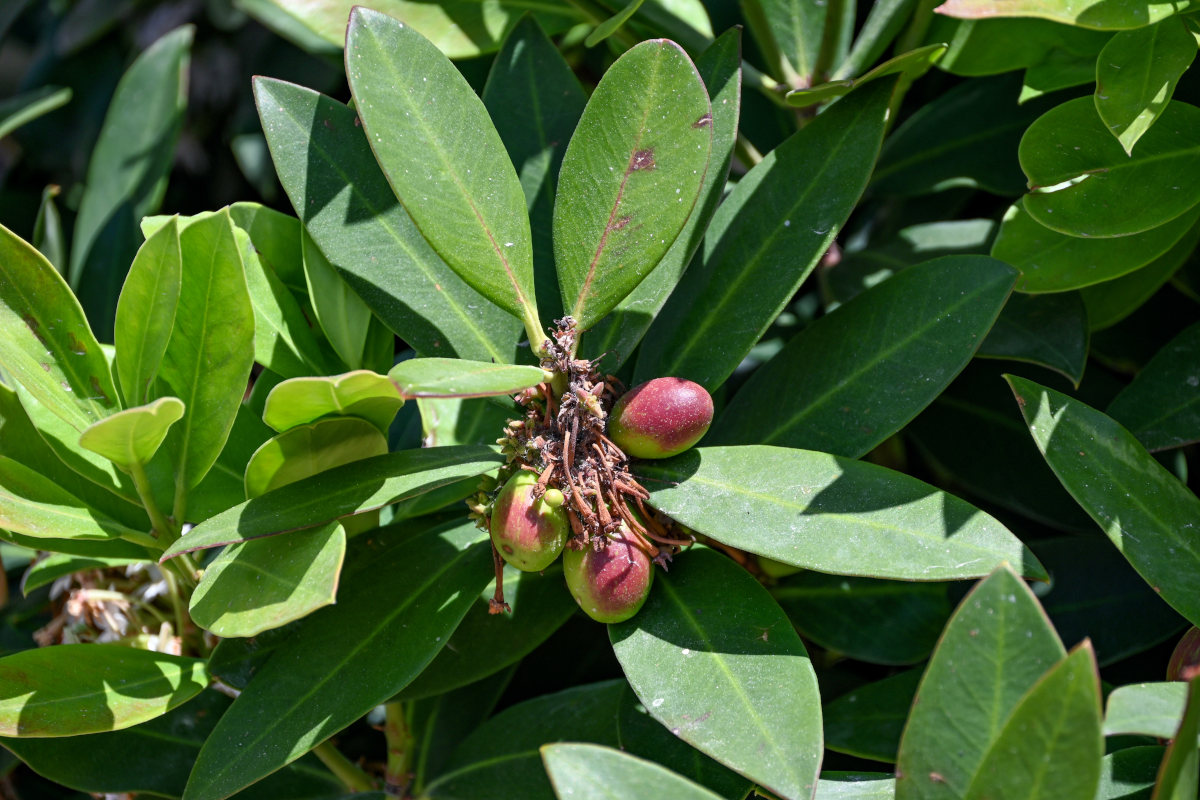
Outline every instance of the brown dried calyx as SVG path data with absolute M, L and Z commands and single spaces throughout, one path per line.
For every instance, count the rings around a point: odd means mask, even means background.
M 634 543 L 663 568 L 674 554 L 694 540 L 669 531 L 670 522 L 644 506 L 649 494 L 631 474 L 626 454 L 604 434 L 608 412 L 618 397 L 619 382 L 614 377 L 601 378 L 594 361 L 573 358 L 577 333 L 573 318 L 558 319 L 541 366 L 556 375 L 555 379 L 519 393 L 516 400 L 526 411 L 522 418 L 510 421 L 500 442 L 510 461 L 501 474 L 501 483 L 518 470 L 531 470 L 539 475 L 532 496 L 539 497 L 550 487 L 562 492 L 572 533 L 568 548 L 602 550 L 623 525 L 633 534 Z M 502 559 L 495 555 L 497 586 L 490 610 L 493 614 L 508 610 L 502 592 Z M 479 497 L 473 506 L 474 516 L 486 527 L 487 497 Z

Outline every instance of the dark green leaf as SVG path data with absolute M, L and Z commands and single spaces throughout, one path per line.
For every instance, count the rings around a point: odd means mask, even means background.
M 70 88 L 50 86 L 42 86 L 35 89 L 7 98 L 0 103 L 0 138 L 4 138 L 23 125 L 67 104 L 71 100 L 72 92 Z
M 108 341 L 112 336 L 115 304 L 131 258 L 138 246 L 138 220 L 157 209 L 164 193 L 186 105 L 186 87 L 193 28 L 185 25 L 165 35 L 144 51 L 125 72 L 112 99 L 90 160 L 71 247 L 70 284 L 87 303 L 86 309 L 101 339 Z
M 482 295 L 523 321 L 532 344 L 539 345 L 544 337 L 535 304 L 530 226 L 524 195 L 512 165 L 479 97 L 444 55 L 416 30 L 383 14 L 359 6 L 351 13 L 346 42 L 347 76 L 368 141 L 390 184 L 419 230 L 448 265 Z
M 1158 767 L 1162 760 L 1165 748 L 1154 746 L 1140 746 L 1119 750 L 1104 757 L 1102 763 L 1100 784 L 1096 794 L 1096 800 L 1149 800 L 1154 784 Z
M 915 0 L 880 0 L 873 3 L 861 28 L 856 35 L 853 45 L 845 58 L 832 73 L 831 78 L 837 80 L 860 75 L 878 60 L 888 46 L 900 32 L 916 3 Z
M 704 181 L 712 145 L 712 111 L 707 92 L 694 65 L 681 47 L 667 40 L 654 40 L 630 48 L 605 74 L 588 103 L 564 156 L 554 212 L 554 250 L 564 309 L 584 331 L 608 313 L 654 269 L 671 246 L 690 215 Z
M 146 402 L 168 344 L 175 318 L 180 292 L 182 261 L 178 218 L 173 218 L 151 235 L 138 251 L 126 277 L 116 309 L 115 328 L 115 345 L 118 353 L 116 369 L 126 406 L 137 406 Z
M 0 225 L 0 364 L 7 376 L 17 381 L 46 407 L 79 432 L 120 406 L 107 362 L 77 301 L 58 272 L 37 250 Z
M 1195 0 L 1180 0 L 1176 2 L 1147 2 L 1143 0 L 1084 0 L 1078 3 L 1067 0 L 1008 0 L 998 3 L 987 0 L 947 0 L 937 9 L 940 13 L 964 19 L 1002 17 L 1037 17 L 1077 26 L 1102 30 L 1116 30 L 1140 28 L 1177 13 L 1195 9 Z
M 840 696 L 826 705 L 823 712 L 826 747 L 834 751 L 890 763 L 896 760 L 903 728 L 913 702 L 921 676 L 921 670 L 910 670 L 873 683 L 867 684 Z
M 1025 210 L 1040 224 L 1071 236 L 1115 237 L 1144 232 L 1171 221 L 1200 203 L 1200 183 L 1181 179 L 1200 167 L 1200 108 L 1176 101 L 1170 102 L 1161 113 L 1157 124 L 1142 136 L 1135 153 L 1128 156 L 1097 115 L 1092 98 L 1078 98 L 1053 108 L 1032 124 L 1022 138 L 1018 155 L 1033 192 L 1024 199 Z
M 713 550 L 695 549 L 676 558 L 670 572 L 659 572 L 649 600 L 634 619 L 609 627 L 613 648 L 633 689 L 650 714 L 673 733 L 725 765 L 786 798 L 812 794 L 815 787 L 821 752 L 820 703 L 814 672 L 803 645 L 784 614 L 760 585 L 738 565 Z
M 585 40 L 585 47 L 593 47 L 614 34 L 638 11 L 644 0 L 631 0 L 625 7 L 595 27 Z
M 146 405 L 120 411 L 93 424 L 83 431 L 79 439 L 80 446 L 106 457 L 124 470 L 133 470 L 148 463 L 157 451 L 172 425 L 184 415 L 184 405 L 177 397 L 162 397 Z
M 1029 588 L 1008 567 L 1000 567 L 965 597 L 947 626 L 925 672 L 902 739 L 897 766 L 897 800 L 962 798 L 1011 713 L 1035 682 L 1066 655 L 1062 645 Z
M 615 797 L 668 797 L 680 800 L 716 800 L 719 796 L 653 763 L 625 754 L 618 750 L 589 744 L 556 744 L 544 746 L 541 751 L 547 772 L 559 798 L 580 798 L 584 800 L 602 800 Z
M 586 357 L 595 359 L 605 353 L 604 369 L 614 371 L 627 360 L 666 301 L 701 243 L 709 222 L 724 193 L 737 133 L 741 102 L 741 31 L 731 29 L 705 50 L 695 64 L 711 98 L 712 116 L 712 153 L 696 205 L 678 237 L 651 273 L 605 317 L 592 327 L 583 338 L 581 351 Z
M 1170 100 L 1176 83 L 1195 58 L 1197 50 L 1197 41 L 1181 17 L 1170 17 L 1148 26 L 1118 33 L 1106 44 L 1097 61 L 1095 104 L 1101 118 L 1128 154 L 1132 153 L 1135 144 L 1154 122 Z
M 388 376 L 404 398 L 428 397 L 439 398 L 471 398 L 495 395 L 510 395 L 548 380 L 547 373 L 537 366 L 499 364 L 443 358 L 414 358 L 402 362 L 393 367 Z
M 949 256 L 907 269 L 812 324 L 752 375 L 718 418 L 710 435 L 712 444 L 763 444 L 819 450 L 851 458 L 861 457 L 910 421 L 944 389 L 969 361 L 1004 306 L 1016 275 L 1008 265 L 985 256 Z
M 53 646 L 24 651 L 0 659 L 0 735 L 16 737 L 59 737 L 118 730 L 158 717 L 204 690 L 208 681 L 204 660 L 168 655 L 118 644 L 75 644 Z
M 1062 484 L 1104 530 L 1137 571 L 1164 599 L 1194 624 L 1200 621 L 1200 598 L 1194 590 L 1200 571 L 1200 532 L 1195 526 L 1200 514 L 1200 500 L 1148 454 L 1129 432 L 1100 412 L 1055 391 L 1014 376 L 1007 376 L 1036 443 Z
M 1093 800 L 1099 783 L 1104 746 L 1100 728 L 1100 687 L 1096 663 L 1089 642 L 1084 642 L 1065 659 L 1049 670 L 1020 700 L 992 742 L 965 795 L 971 800 Z
M 59 186 L 52 184 L 45 187 L 35 220 L 31 242 L 46 258 L 61 275 L 68 267 L 67 256 L 67 242 L 60 214 L 54 199 L 62 192 Z
M 791 87 L 811 85 L 820 60 L 823 36 L 827 21 L 827 10 L 824 4 L 803 0 L 741 0 L 743 15 L 773 77 Z
M 1018 294 L 1012 294 L 977 352 L 980 357 L 1008 359 L 1041 365 L 1058 372 L 1078 386 L 1083 376 L 1088 354 L 1089 336 L 1087 310 L 1078 293 L 1062 293 L 1042 295 Z
M 310 528 L 344 517 L 378 509 L 389 504 L 496 468 L 505 461 L 493 448 L 478 446 L 461 446 L 397 452 L 354 462 L 287 485 L 234 507 L 203 522 L 169 548 L 165 558 L 200 549 Z
M 698 448 L 666 461 L 637 463 L 635 472 L 651 494 L 650 503 L 681 523 L 720 542 L 788 564 L 829 573 L 928 581 L 960 579 L 989 573 L 998 563 L 1009 561 L 1030 577 L 1045 578 L 1045 573 L 1030 551 L 997 521 L 963 501 L 904 474 L 871 464 L 815 452 L 769 446 Z
M 1090 59 L 1093 65 L 1097 55 L 1110 38 L 1111 34 L 1035 18 L 1005 18 L 958 20 L 938 14 L 934 15 L 925 38 L 925 42 L 948 42 L 950 48 L 939 64 L 940 69 L 962 76 L 986 76 L 1022 69 L 1076 62 Z
M 331 415 L 357 417 L 370 421 L 382 432 L 386 432 L 404 402 L 393 382 L 386 377 L 367 370 L 359 370 L 335 376 L 295 378 L 278 383 L 267 396 L 262 419 L 274 429 L 281 432 Z
M 829 575 L 817 572 L 805 571 L 782 580 L 770 591 L 801 633 L 824 648 L 865 662 L 894 665 L 912 664 L 925 659 L 932 650 L 951 611 L 945 585 Z
M 714 215 L 707 234 L 700 262 L 693 266 L 656 319 L 641 350 L 635 374 L 636 382 L 668 374 L 693 380 L 712 390 L 723 382 L 755 344 L 826 250 L 861 194 L 878 151 L 894 81 L 887 79 L 871 83 L 835 104 L 765 158 L 744 177 Z
M 1200 392 L 1195 391 L 1200 382 L 1197 366 L 1200 359 L 1200 323 L 1191 326 L 1164 346 L 1127 387 L 1112 401 L 1107 410 L 1108 415 L 1119 422 L 1149 450 L 1160 450 L 1180 446 L 1200 440 Z
M 512 362 L 519 324 L 464 283 L 432 250 L 397 200 L 377 164 L 351 108 L 308 89 L 260 77 L 254 83 L 260 117 L 282 185 L 310 235 L 328 259 L 379 318 L 422 355 L 453 355 L 481 360 Z
M 1142 306 L 1147 301 L 1186 263 L 1200 238 L 1200 227 L 1195 226 L 1164 254 L 1147 265 L 1119 278 L 1083 288 L 1080 293 L 1086 307 L 1089 327 L 1093 331 L 1105 329 L 1120 322 Z
M 932 44 L 896 56 L 875 67 L 857 78 L 848 78 L 826 82 L 811 88 L 794 90 L 785 95 L 788 104 L 794 107 L 808 107 L 821 104 L 843 96 L 867 82 L 891 75 L 903 75 L 902 80 L 909 83 L 923 75 L 939 60 L 946 50 L 946 44 Z
M 490 548 L 471 523 L 460 523 L 439 531 L 413 535 L 401 530 L 365 539 L 347 570 L 346 583 L 337 603 L 309 617 L 264 664 L 218 724 L 199 755 L 185 794 L 188 800 L 218 800 L 283 767 L 400 690 L 419 673 L 439 651 L 489 577 Z

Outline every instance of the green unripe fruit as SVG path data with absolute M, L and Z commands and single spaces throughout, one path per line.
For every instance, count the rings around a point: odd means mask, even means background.
M 701 385 L 681 378 L 665 377 L 651 380 L 632 389 L 619 399 L 609 415 L 608 435 L 626 454 L 640 458 L 652 459 L 665 458 L 679 454 L 696 444 L 705 434 L 711 423 L 714 411 L 712 398 Z
M 769 577 L 777 579 L 789 576 L 803 571 L 802 568 L 764 557 L 759 556 L 757 560 L 760 569 L 763 574 Z
M 588 547 L 583 550 L 567 549 L 563 555 L 564 573 L 569 591 L 587 615 L 598 622 L 615 623 L 629 619 L 638 612 L 647 598 L 653 581 L 654 572 L 651 558 L 627 537 L 627 529 L 623 525 L 619 532 L 609 535 L 608 546 L 601 550 L 594 550 Z
M 506 562 L 523 571 L 540 571 L 551 565 L 563 550 L 569 534 L 569 523 L 563 504 L 563 494 L 555 489 L 547 489 L 542 498 L 534 501 L 532 493 L 538 477 L 531 472 L 522 469 L 509 479 L 494 502 L 489 528 L 492 541 Z

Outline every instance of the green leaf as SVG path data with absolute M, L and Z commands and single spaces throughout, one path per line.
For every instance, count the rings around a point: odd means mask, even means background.
M 1090 98 L 1078 98 L 1055 107 L 1032 124 L 1022 138 L 1018 155 L 1033 192 L 1024 199 L 1025 209 L 1039 224 L 1072 236 L 1116 237 L 1144 232 L 1171 221 L 1200 203 L 1200 182 L 1181 180 L 1200 166 L 1200 108 L 1176 101 L 1166 104 L 1157 124 L 1140 138 L 1136 153 L 1129 156 L 1105 127 Z
M 32 564 L 21 578 L 21 592 L 27 597 L 36 589 L 52 583 L 59 578 L 86 570 L 115 568 L 139 563 L 140 559 L 87 557 L 64 554 L 52 553 Z
M 830 575 L 806 571 L 782 580 L 770 591 L 802 635 L 826 649 L 869 663 L 895 665 L 911 664 L 924 660 L 932 650 L 951 611 L 945 584 L 881 580 Z
M 1101 527 L 1138 572 L 1165 600 L 1194 624 L 1200 621 L 1200 598 L 1193 589 L 1200 572 L 1200 532 L 1194 526 L 1200 515 L 1200 500 L 1146 452 L 1134 437 L 1111 418 L 1055 391 L 1014 376 L 1007 376 L 1036 443 L 1062 484 Z
M 146 405 L 120 411 L 93 424 L 83 431 L 79 440 L 80 446 L 106 457 L 125 470 L 130 471 L 148 463 L 164 440 L 171 426 L 184 416 L 184 404 L 176 397 L 162 397 Z
M 1023 696 L 1045 672 L 1065 657 L 1064 648 L 1027 585 L 1008 567 L 999 567 L 965 597 L 948 624 L 926 670 L 902 738 L 897 767 L 896 798 L 906 800 L 962 797 Z
M 455 746 L 491 716 L 518 668 L 513 665 L 487 678 L 456 690 L 413 702 L 408 724 L 411 730 L 421 732 L 422 745 L 415 755 L 412 766 L 414 794 L 443 772 Z
M 587 97 L 570 67 L 533 18 L 527 17 L 519 21 L 507 38 L 490 71 L 482 93 L 482 99 L 517 171 L 530 215 L 537 302 L 543 316 L 553 320 L 563 316 L 555 267 L 552 236 L 554 203 L 559 171 L 564 153 L 586 104 Z
M 1096 81 L 1095 106 L 1101 118 L 1126 151 L 1131 154 L 1137 141 L 1153 124 L 1170 100 L 1176 84 L 1197 55 L 1197 41 L 1180 17 L 1170 17 L 1152 25 L 1117 33 L 1102 50 L 1096 64 Z
M 941 15 L 934 15 L 924 41 L 947 42 L 951 47 L 938 65 L 940 69 L 962 76 L 983 76 L 1036 67 L 1053 67 L 1060 64 L 1090 60 L 1093 67 L 1097 55 L 1110 38 L 1111 34 L 1036 18 L 1002 18 L 959 20 Z
M 1080 3 L 1069 0 L 1002 0 L 998 3 L 991 0 L 947 0 L 936 10 L 942 14 L 965 19 L 1003 17 L 1035 17 L 1097 30 L 1120 30 L 1144 27 L 1174 14 L 1192 10 L 1197 6 L 1193 0 L 1084 0 Z
M 1060 292 L 1085 287 L 1122 276 L 1149 264 L 1166 253 L 1184 238 L 1200 217 L 1200 208 L 1188 211 L 1178 218 L 1143 233 L 1114 239 L 1081 238 L 1057 232 L 1039 223 L 1029 212 L 1027 197 L 1006 212 L 991 251 L 992 256 L 1007 262 L 1021 272 L 1016 287 L 1016 291 L 1027 293 Z
M 480 360 L 513 361 L 519 324 L 464 283 L 434 252 L 400 205 L 379 168 L 352 109 L 327 97 L 295 85 L 258 77 L 254 85 L 259 112 L 281 183 L 316 244 L 355 291 L 391 329 L 423 355 L 452 355 Z
M 494 582 L 483 590 L 449 641 L 425 671 L 402 691 L 399 697 L 406 700 L 442 694 L 482 679 L 515 663 L 527 655 L 559 629 L 577 609 L 567 592 L 560 565 L 553 565 L 541 573 L 523 573 L 508 565 L 504 572 L 504 595 L 513 612 L 499 616 L 489 613 L 489 600 L 494 595 Z
M 769 72 L 778 80 L 792 88 L 813 84 L 822 55 L 822 41 L 827 22 L 827 10 L 824 4 L 810 0 L 741 0 L 742 13 L 758 46 Z
M 420 410 L 422 427 L 422 446 L 433 447 L 466 444 L 486 444 L 495 442 L 497 432 L 502 431 L 508 419 L 517 415 L 515 403 L 511 406 L 503 405 L 490 399 L 430 398 L 421 398 L 416 401 Z
M 824 772 L 819 780 L 814 800 L 892 800 L 895 796 L 895 778 L 889 775 L 881 775 L 873 773 L 836 773 Z
M 839 80 L 862 74 L 881 57 L 887 47 L 900 32 L 915 5 L 915 0 L 881 0 L 872 4 L 849 52 L 830 76 L 832 80 Z
M 43 189 L 41 200 L 35 220 L 31 242 L 61 274 L 67 269 L 67 243 L 60 214 L 54 200 L 61 192 L 61 187 L 51 184 Z
M 1200 440 L 1200 395 L 1192 384 L 1200 385 L 1200 378 L 1195 369 L 1200 353 L 1200 325 L 1195 323 L 1165 345 L 1112 402 L 1107 409 L 1108 415 L 1119 422 L 1150 451 L 1178 447 Z
M 253 498 L 300 479 L 309 477 L 325 470 L 367 457 L 384 455 L 388 452 L 386 438 L 377 427 L 364 420 L 352 417 L 335 417 L 310 424 L 293 427 L 266 442 L 256 450 L 246 467 L 245 486 L 247 498 Z
M 666 374 L 691 379 L 712 390 L 729 376 L 775 318 L 829 246 L 864 189 L 879 148 L 894 81 L 874 81 L 835 104 L 769 154 L 742 179 L 713 215 L 699 263 L 693 265 L 649 330 L 635 370 L 635 383 Z
M 585 46 L 589 48 L 594 47 L 618 31 L 637 11 L 645 0 L 631 0 L 624 7 L 615 14 L 602 22 L 595 27 L 585 40 Z
M 1045 579 L 1045 573 L 1030 551 L 994 519 L 961 500 L 908 476 L 871 464 L 815 452 L 763 446 L 698 448 L 664 461 L 636 463 L 635 474 L 651 493 L 650 504 L 684 525 L 731 546 L 795 566 L 836 574 L 929 581 L 961 579 L 986 574 L 1004 560 L 1016 565 L 1029 577 Z
M 889 763 L 896 761 L 904 724 L 908 717 L 921 676 L 920 670 L 909 670 L 860 687 L 838 697 L 826 705 L 823 712 L 826 747 L 833 751 Z
M 179 305 L 159 375 L 185 404 L 187 413 L 169 436 L 168 449 L 175 457 L 176 484 L 188 489 L 196 486 L 212 466 L 224 446 L 242 398 L 253 361 L 254 316 L 247 288 L 241 253 L 228 211 L 189 224 L 181 233 L 182 271 Z M 178 518 L 183 510 L 176 508 Z
M 968 363 L 1003 308 L 1016 276 L 1011 267 L 987 256 L 949 256 L 909 268 L 810 325 L 750 377 L 718 418 L 709 437 L 710 444 L 763 444 L 819 450 L 858 459 L 905 425 L 933 400 Z
M 4 138 L 25 124 L 34 120 L 67 104 L 72 99 L 72 90 L 66 87 L 42 86 L 35 89 L 12 96 L 0 102 L 0 138 Z
M 1037 800 L 1041 798 L 1060 800 L 1093 800 L 1099 783 L 1104 746 L 1100 728 L 1100 691 L 1098 671 L 1089 643 L 1085 641 L 1064 660 L 1050 669 L 1021 699 L 993 741 L 977 770 L 965 796 L 969 800 Z
M 416 30 L 382 13 L 359 7 L 351 13 L 346 42 L 347 76 L 368 141 L 392 188 L 429 244 L 463 280 L 501 308 L 523 321 L 535 350 L 544 338 L 535 303 L 530 227 L 524 195 L 511 162 L 481 100 L 445 56 Z
M 202 745 L 232 700 L 215 691 L 206 691 L 164 715 L 124 730 L 73 737 L 46 739 L 4 739 L 0 742 L 38 773 L 51 780 L 77 790 L 92 793 L 140 793 L 177 798 L 182 795 L 188 774 Z M 312 756 L 276 773 L 246 792 L 238 795 L 238 800 L 328 798 L 345 786 Z
M 392 368 L 388 376 L 404 398 L 471 398 L 498 395 L 511 395 L 523 389 L 535 386 L 547 380 L 547 373 L 539 367 L 522 365 L 509 365 L 440 358 L 416 358 L 401 362 Z
M 1200 675 L 1192 679 L 1188 685 L 1186 710 L 1176 732 L 1168 746 L 1161 766 L 1153 795 L 1153 800 L 1188 800 L 1197 794 L 1200 787 L 1200 759 L 1195 742 L 1200 731 Z
M 115 321 L 116 370 L 126 405 L 137 406 L 146 402 L 166 350 L 173 326 L 180 294 L 182 260 L 178 217 L 174 217 L 150 236 L 138 251 L 126 277 L 117 305 Z
M 1178 633 L 1185 625 L 1183 619 L 1146 584 L 1117 550 L 1097 535 L 1038 539 L 1030 546 L 1052 576 L 1050 591 L 1041 594 L 1040 599 L 1055 628 L 1064 640 L 1074 642 L 1089 638 L 1093 641 L 1100 666 L 1104 667 L 1146 650 Z
M 815 786 L 821 753 L 820 703 L 815 674 L 802 642 L 783 613 L 761 586 L 739 566 L 712 550 L 698 548 L 676 557 L 670 572 L 660 573 L 645 606 L 634 619 L 608 627 L 614 651 L 632 687 L 650 714 L 668 729 L 706 754 L 785 798 L 811 794 Z
M 1188 692 L 1187 683 L 1180 681 L 1163 682 L 1132 684 L 1116 687 L 1109 696 L 1103 728 L 1105 736 L 1126 735 L 1139 735 L 1165 739 L 1173 739 L 1187 707 Z
M 393 695 L 419 674 L 445 643 L 489 577 L 490 549 L 485 535 L 465 521 L 433 532 L 411 534 L 394 530 L 364 539 L 347 568 L 345 585 L 337 603 L 309 617 L 262 666 L 218 724 L 198 756 L 184 796 L 188 800 L 219 800 L 288 764 Z
M 229 207 L 231 218 L 236 226 L 248 234 L 261 261 L 292 293 L 301 302 L 308 302 L 300 237 L 302 228 L 297 218 L 253 202 L 237 202 Z
M 198 525 L 168 549 L 164 557 L 168 558 L 187 552 L 310 528 L 348 516 L 378 509 L 390 504 L 496 468 L 505 462 L 493 447 L 462 446 L 396 452 L 350 463 L 274 490 L 227 510 Z
M 158 557 L 160 551 L 126 541 L 114 539 L 99 540 L 95 539 L 67 539 L 34 537 L 0 529 L 0 540 L 32 551 L 37 550 L 86 558 L 125 558 L 135 561 L 151 562 Z
M 712 145 L 712 112 L 707 92 L 693 64 L 681 47 L 667 40 L 657 40 L 636 45 L 610 67 L 592 95 L 564 157 L 554 214 L 554 249 L 564 308 L 584 331 L 608 313 L 651 272 L 670 248 L 691 213 L 705 177 Z
M 247 405 L 243 404 L 239 408 L 226 445 L 213 468 L 190 494 L 188 503 L 196 519 L 207 519 L 245 500 L 244 473 L 249 460 L 258 447 L 271 437 L 272 432 Z
M 628 359 L 677 284 L 703 239 L 705 231 L 724 193 L 736 140 L 741 103 L 741 32 L 734 29 L 727 32 L 702 53 L 695 64 L 711 98 L 712 118 L 712 149 L 709 163 L 695 207 L 677 238 L 655 268 L 606 316 L 594 325 L 582 339 L 582 352 L 587 358 L 595 359 L 607 353 L 603 368 L 614 371 Z
M 958 187 L 978 188 L 1003 196 L 1017 196 L 1025 190 L 1025 182 L 1017 157 L 1017 148 L 1024 130 L 1048 107 L 1043 101 L 1018 106 L 1019 78 L 1012 74 L 967 81 L 922 105 L 888 137 L 881 152 L 878 167 L 871 179 L 873 188 L 889 195 L 916 196 Z
M 268 425 L 280 432 L 331 415 L 358 417 L 370 421 L 382 432 L 386 432 L 395 416 L 404 403 L 394 383 L 386 377 L 367 370 L 359 370 L 336 376 L 293 378 L 277 384 L 267 396 L 263 419 Z
M 1060 373 L 1077 387 L 1082 379 L 1087 360 L 1089 336 L 1087 311 L 1078 293 L 1031 295 L 1017 293 L 1009 297 L 1002 312 L 980 346 L 977 355 L 981 357 L 1007 359 L 1040 365 Z
M 650 761 L 646 761 L 610 748 L 587 744 L 556 744 L 543 747 L 541 751 L 547 772 L 559 798 L 581 798 L 585 800 L 601 800 L 614 797 L 668 797 L 680 800 L 716 800 L 719 796 Z
M 1105 756 L 1102 762 L 1101 780 L 1096 795 L 1096 800 L 1148 800 L 1154 785 L 1158 767 L 1163 758 L 1164 748 L 1155 746 L 1141 746 L 1122 749 Z
M 1083 288 L 1080 293 L 1086 307 L 1089 327 L 1093 332 L 1105 329 L 1118 323 L 1140 308 L 1148 300 L 1184 265 L 1200 240 L 1200 225 L 1194 227 L 1164 254 L 1147 265 L 1119 278 Z
M 209 682 L 204 660 L 168 655 L 117 644 L 80 644 L 53 646 L 23 651 L 0 659 L 0 735 L 19 737 L 60 737 L 124 729 L 161 715 L 201 692 Z
M 827 82 L 810 88 L 793 90 L 787 93 L 786 100 L 790 106 L 803 108 L 825 103 L 847 94 L 854 89 L 870 81 L 892 75 L 901 75 L 903 80 L 910 83 L 925 74 L 942 56 L 946 51 L 946 44 L 931 44 L 896 56 L 880 64 L 857 78 L 846 78 Z
M 302 232 L 303 264 L 308 291 L 318 321 L 334 350 L 345 364 L 352 369 L 362 369 L 367 336 L 372 316 L 370 309 L 340 276 L 320 250 L 307 232 Z
M 87 313 L 102 340 L 110 341 L 113 331 L 115 302 L 131 258 L 138 245 L 138 220 L 156 210 L 163 197 L 186 107 L 186 85 L 194 28 L 184 25 L 159 38 L 134 61 L 119 82 L 91 156 L 72 241 L 69 281 L 73 289 L 85 300 Z
M 145 532 L 132 529 L 91 508 L 50 479 L 7 457 L 0 457 L 0 526 L 12 532 L 38 538 L 63 539 L 102 539 L 125 538 L 144 544 L 154 545 L 154 540 Z
M 4 227 L 0 225 L 0 364 L 7 376 L 17 381 L 48 409 L 79 432 L 118 408 L 118 401 L 108 364 L 77 301 L 58 272 L 38 251 Z

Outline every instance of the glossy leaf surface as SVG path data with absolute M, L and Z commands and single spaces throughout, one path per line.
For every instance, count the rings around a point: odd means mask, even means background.
M 127 275 L 117 303 L 114 342 L 119 356 L 115 365 L 126 406 L 137 406 L 145 403 L 167 347 L 173 326 L 180 292 L 182 261 L 178 219 L 174 219 L 149 236 L 136 255 Z
M 1014 376 L 1007 377 L 1037 445 L 1064 486 L 1105 532 L 1144 579 L 1171 605 L 1194 624 L 1200 621 L 1200 601 L 1193 589 L 1195 576 L 1200 574 L 1200 531 L 1195 526 L 1200 514 L 1200 500 L 1146 452 L 1133 436 L 1111 418 L 1058 392 Z
M 404 398 L 428 397 L 437 398 L 468 398 L 512 394 L 547 380 L 546 374 L 540 367 L 521 365 L 508 365 L 452 359 L 430 358 L 418 358 L 404 361 L 393 367 L 388 376 Z
M 184 415 L 184 405 L 177 397 L 163 397 L 146 405 L 120 411 L 93 424 L 83 431 L 79 440 L 80 445 L 109 459 L 122 468 L 128 470 L 137 465 L 146 465 L 157 451 L 172 425 Z
M 821 755 L 820 702 L 814 672 L 801 640 L 770 596 L 741 568 L 713 550 L 697 549 L 676 557 L 671 571 L 659 573 L 647 603 L 633 619 L 609 627 L 613 648 L 630 684 L 650 714 L 668 729 L 703 752 L 754 781 L 786 797 L 809 795 L 815 786 Z
M 1193 383 L 1200 385 L 1200 325 L 1193 325 L 1166 344 L 1107 408 L 1108 415 L 1119 422 L 1150 451 L 1181 446 L 1200 439 L 1200 395 Z
M 585 800 L 602 800 L 616 796 L 634 797 L 657 796 L 676 798 L 680 800 L 716 800 L 719 796 L 654 763 L 624 754 L 620 750 L 587 744 L 554 744 L 542 748 L 542 757 L 552 783 L 559 798 L 581 798 Z
M 659 463 L 638 462 L 634 472 L 651 494 L 649 503 L 683 524 L 726 544 L 795 566 L 837 574 L 929 581 L 959 579 L 986 574 L 1003 561 L 1016 565 L 1029 577 L 1045 577 L 1044 571 L 1026 547 L 994 519 L 961 500 L 906 475 L 871 464 L 803 450 L 757 446 L 698 448 Z
M 386 377 L 367 370 L 359 370 L 336 376 L 305 377 L 286 380 L 276 385 L 267 396 L 263 416 L 263 421 L 279 432 L 332 415 L 357 417 L 370 421 L 382 432 L 386 432 L 397 412 L 405 404 L 394 383 Z
M 984 256 L 951 256 L 911 267 L 814 322 L 750 377 L 718 418 L 707 441 L 712 444 L 761 444 L 817 450 L 854 459 L 864 455 L 911 420 L 947 386 L 974 354 L 1004 306 L 1016 275 L 1008 265 Z
M 664 39 L 637 44 L 613 64 L 603 77 L 587 105 L 564 155 L 554 213 L 554 251 L 564 308 L 585 331 L 617 305 L 655 267 L 670 248 L 691 213 L 705 177 L 712 145 L 712 113 L 708 95 L 695 66 L 680 46 Z

